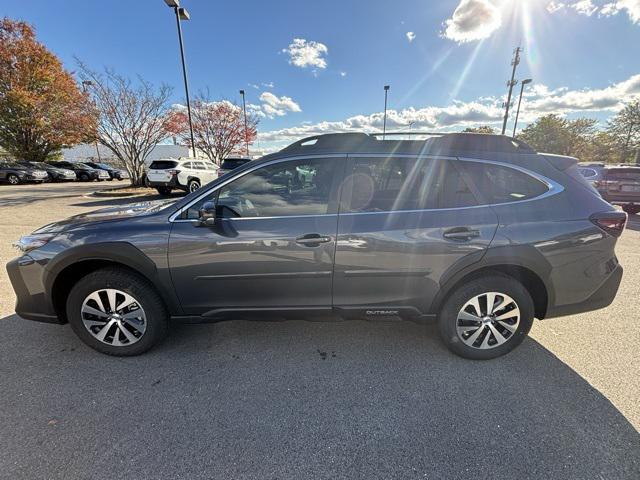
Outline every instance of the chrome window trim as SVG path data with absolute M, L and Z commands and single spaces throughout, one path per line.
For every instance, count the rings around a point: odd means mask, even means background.
M 404 154 L 391 154 L 394 157 L 423 159 L 421 158 L 472 162 L 489 164 L 514 169 L 534 178 L 547 186 L 547 191 L 540 195 L 526 199 L 500 203 L 495 203 L 461 207 L 382 211 L 378 212 L 340 212 L 333 214 L 290 215 L 262 217 L 245 217 L 229 218 L 233 220 L 248 220 L 317 217 L 341 215 L 369 215 L 403 213 L 432 212 L 483 208 L 517 204 L 540 200 L 564 191 L 564 187 L 556 182 L 544 176 L 520 166 L 497 161 L 464 157 Z M 359 153 L 353 154 L 304 155 L 273 160 L 256 166 L 229 179 L 204 193 L 176 212 L 169 217 L 169 222 L 192 222 L 192 219 L 177 219 L 176 217 L 210 193 L 215 191 L 234 180 L 265 166 L 288 161 L 323 158 L 380 158 L 385 158 L 391 156 L 387 154 L 376 154 Z

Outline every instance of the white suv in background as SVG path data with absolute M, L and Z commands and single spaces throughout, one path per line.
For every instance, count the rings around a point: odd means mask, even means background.
M 218 173 L 219 167 L 210 161 L 187 158 L 183 159 L 171 159 L 155 160 L 149 165 L 149 169 L 147 173 L 147 179 L 149 187 L 156 188 L 161 195 L 169 195 L 173 189 L 180 189 L 188 192 L 192 192 L 198 189 L 202 186 L 218 178 Z

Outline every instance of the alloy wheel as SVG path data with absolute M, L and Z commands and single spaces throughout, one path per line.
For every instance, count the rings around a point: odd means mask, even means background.
M 498 292 L 487 292 L 475 296 L 464 304 L 457 315 L 456 326 L 457 334 L 461 341 L 472 348 L 487 349 L 498 347 L 511 339 L 518 328 L 520 321 L 520 310 L 515 300 L 506 294 Z
M 9 183 L 13 185 L 17 185 L 19 183 L 19 179 L 17 176 L 13 175 L 9 175 L 8 179 Z
M 199 189 L 200 187 L 199 183 L 198 183 L 194 181 L 189 184 L 189 191 L 192 192 L 193 192 Z
M 147 324 L 145 311 L 134 297 L 120 290 L 110 288 L 97 290 L 88 295 L 82 303 L 81 312 L 81 318 L 84 325 L 91 335 L 101 342 L 113 346 L 126 346 L 131 345 L 139 341 L 145 333 Z

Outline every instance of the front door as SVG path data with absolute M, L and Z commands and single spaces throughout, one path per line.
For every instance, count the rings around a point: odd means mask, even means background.
M 336 182 L 344 171 L 344 156 L 316 157 L 272 162 L 240 175 L 205 195 L 173 223 L 169 246 L 169 264 L 174 285 L 186 314 L 211 316 L 231 310 L 331 309 L 332 276 L 337 228 Z M 216 201 L 216 221 L 214 226 L 195 226 L 193 222 L 204 201 Z
M 441 279 L 450 268 L 469 264 L 480 260 L 492 239 L 497 227 L 497 216 L 489 206 L 480 206 L 453 162 L 445 159 L 420 158 L 397 156 L 361 156 L 350 159 L 341 201 L 334 278 L 334 306 L 346 313 L 352 311 L 358 314 L 378 315 L 415 314 L 426 313 L 439 289 Z

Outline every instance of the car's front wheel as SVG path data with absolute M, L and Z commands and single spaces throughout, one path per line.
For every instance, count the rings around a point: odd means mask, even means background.
M 439 326 L 442 339 L 450 350 L 463 357 L 471 359 L 492 359 L 508 353 L 522 342 L 532 327 L 534 315 L 534 306 L 531 296 L 524 286 L 514 278 L 497 273 L 487 275 L 473 279 L 461 285 L 448 297 L 439 315 Z
M 137 355 L 146 351 L 163 339 L 168 330 L 168 315 L 161 297 L 152 285 L 141 276 L 123 268 L 109 267 L 92 272 L 80 280 L 71 290 L 68 296 L 66 305 L 67 317 L 74 331 L 84 343 L 99 351 L 110 355 L 123 356 Z
M 14 174 L 10 174 L 7 176 L 7 180 L 9 184 L 14 185 L 18 185 L 20 182 L 20 180 L 18 176 Z

